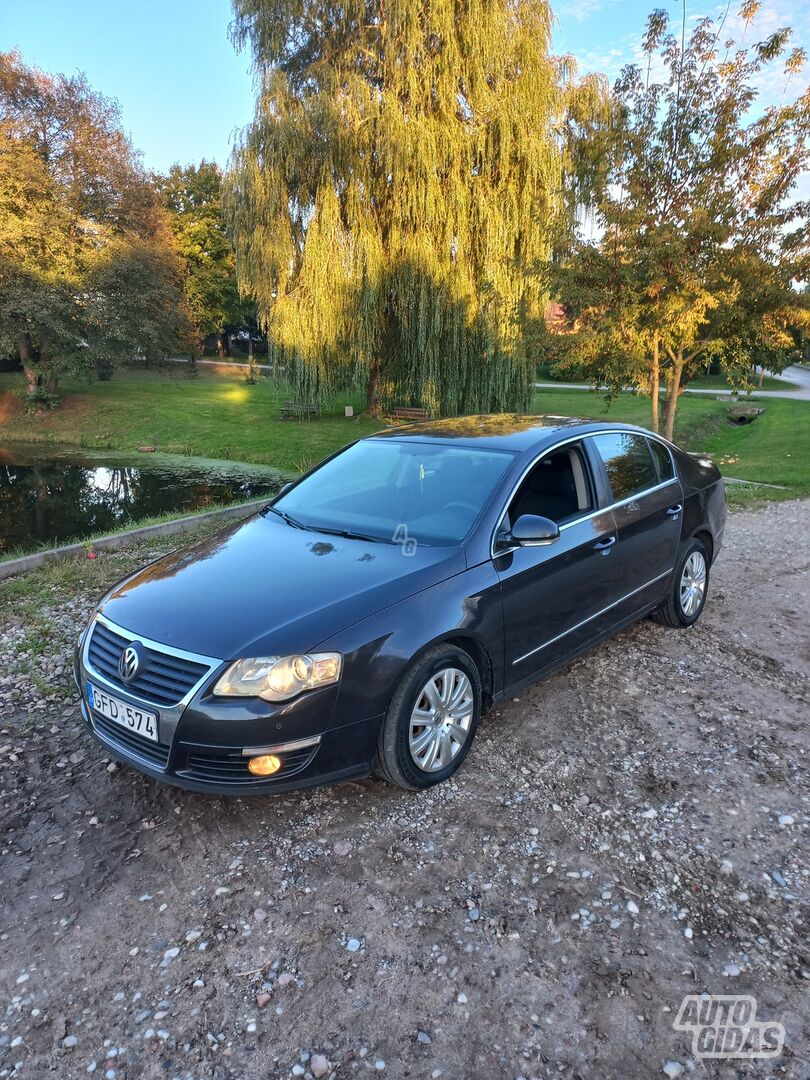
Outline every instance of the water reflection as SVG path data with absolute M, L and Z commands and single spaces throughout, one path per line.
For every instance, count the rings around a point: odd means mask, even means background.
M 137 463 L 118 457 L 107 460 L 58 453 L 43 457 L 40 449 L 8 448 L 0 448 L 0 553 L 17 548 L 33 548 L 41 544 L 64 541 L 118 528 L 132 522 L 170 512 L 203 510 L 214 504 L 235 502 L 274 494 L 286 479 L 276 471 L 231 463 L 163 456 L 153 459 L 139 458 Z

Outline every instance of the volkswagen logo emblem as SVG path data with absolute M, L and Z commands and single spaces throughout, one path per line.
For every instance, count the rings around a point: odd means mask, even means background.
M 119 658 L 118 665 L 118 672 L 123 682 L 128 683 L 132 681 L 138 674 L 141 669 L 143 657 L 139 643 L 134 642 L 123 650 Z

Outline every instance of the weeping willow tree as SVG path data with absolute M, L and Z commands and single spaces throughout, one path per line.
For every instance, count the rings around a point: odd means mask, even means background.
M 423 405 L 436 415 L 526 407 L 534 364 L 525 347 L 525 327 L 542 314 L 546 301 L 543 273 L 564 208 L 562 114 L 566 97 L 567 67 L 549 54 L 552 15 L 546 0 L 347 0 L 340 4 L 318 0 L 235 0 L 234 41 L 251 49 L 258 90 L 255 119 L 242 133 L 235 150 L 227 200 L 236 249 L 240 287 L 255 299 L 276 358 L 284 357 L 299 394 L 318 401 L 349 388 L 366 393 L 371 411 L 393 403 Z

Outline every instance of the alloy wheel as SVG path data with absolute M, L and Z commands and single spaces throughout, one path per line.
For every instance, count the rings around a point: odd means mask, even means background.
M 410 718 L 409 735 L 409 749 L 411 758 L 418 768 L 426 772 L 435 772 L 447 768 L 469 739 L 475 704 L 474 692 L 469 676 L 459 668 L 447 667 L 433 674 L 420 691 Z
M 702 553 L 696 550 L 691 553 L 684 566 L 681 577 L 680 586 L 680 604 L 684 615 L 689 618 L 696 615 L 702 605 L 706 588 L 707 572 L 706 562 Z

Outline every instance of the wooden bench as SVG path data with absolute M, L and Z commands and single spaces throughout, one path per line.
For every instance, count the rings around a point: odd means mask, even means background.
M 426 409 L 417 407 L 395 407 L 391 413 L 391 418 L 395 420 L 402 420 L 412 422 L 427 420 L 428 414 Z
M 287 401 L 282 405 L 279 418 L 284 419 L 295 418 L 300 419 L 309 418 L 319 415 L 319 406 L 313 403 L 300 403 L 291 401 Z

